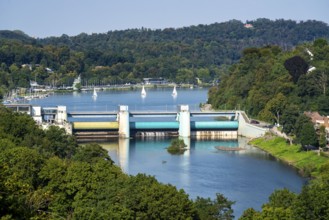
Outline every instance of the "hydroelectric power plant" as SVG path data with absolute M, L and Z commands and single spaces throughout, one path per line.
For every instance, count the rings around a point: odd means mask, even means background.
M 264 135 L 267 129 L 251 124 L 247 115 L 242 111 L 213 111 L 209 112 L 191 111 L 188 105 L 179 105 L 176 111 L 129 111 L 128 106 L 124 105 L 118 106 L 118 111 L 75 111 L 67 112 L 66 106 L 48 107 L 35 106 L 27 104 L 11 104 L 6 106 L 18 112 L 24 112 L 32 116 L 37 123 L 47 125 L 52 124 L 64 127 L 70 133 L 76 136 L 79 141 L 100 141 L 112 138 L 122 138 L 127 139 L 131 137 L 170 137 L 175 136 L 183 138 L 187 138 L 206 139 L 210 138 L 223 139 L 237 139 L 239 135 L 252 138 Z

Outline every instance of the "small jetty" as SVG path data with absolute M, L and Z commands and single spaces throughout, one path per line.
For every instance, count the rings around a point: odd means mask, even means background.
M 238 147 L 232 147 L 220 146 L 216 146 L 215 148 L 222 151 L 237 151 L 244 150 L 244 148 Z

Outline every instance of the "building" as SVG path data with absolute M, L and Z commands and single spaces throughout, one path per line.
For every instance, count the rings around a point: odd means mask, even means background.
M 161 77 L 159 78 L 143 78 L 144 85 L 145 84 L 167 84 L 168 82 L 167 80 Z
M 325 128 L 326 133 L 327 143 L 329 143 L 329 116 L 322 116 L 317 112 L 304 112 L 305 115 L 309 117 L 314 125 L 315 129 L 317 130 L 322 126 L 326 127 Z
M 253 28 L 253 25 L 251 24 L 246 23 L 245 25 L 244 23 L 244 27 L 250 29 L 248 28 Z

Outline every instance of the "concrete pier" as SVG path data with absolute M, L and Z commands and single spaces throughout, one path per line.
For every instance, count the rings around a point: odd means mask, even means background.
M 189 106 L 187 105 L 180 105 L 179 108 L 178 116 L 179 126 L 179 132 L 178 132 L 180 137 L 186 138 L 191 136 L 191 132 L 190 117 Z
M 130 124 L 129 117 L 130 119 L 128 108 L 128 106 L 122 106 L 124 105 L 120 106 L 119 105 L 119 110 L 117 118 L 117 120 L 119 123 L 119 137 L 122 138 L 129 138 L 130 136 Z

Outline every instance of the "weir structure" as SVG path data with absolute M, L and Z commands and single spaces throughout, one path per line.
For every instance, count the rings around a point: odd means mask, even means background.
M 191 112 L 188 105 L 181 105 L 177 107 L 177 111 L 167 112 L 169 111 L 158 112 L 154 111 L 134 112 L 129 111 L 128 106 L 124 105 L 120 105 L 117 111 L 95 112 L 89 112 L 85 111 L 77 112 L 67 112 L 66 106 L 48 107 L 44 107 L 28 105 L 5 105 L 15 111 L 25 112 L 30 115 L 39 123 L 48 123 L 60 125 L 64 124 L 69 125 L 72 133 L 81 141 L 93 141 L 98 140 L 100 141 L 112 138 L 128 139 L 137 136 L 144 138 L 153 137 L 177 136 L 183 139 L 193 138 L 200 139 L 216 138 L 221 139 L 236 139 L 239 135 L 251 138 L 259 137 L 265 134 L 268 129 L 251 124 L 249 119 L 245 112 L 241 111 Z
M 191 112 L 188 105 L 179 105 L 176 112 L 164 112 L 148 111 L 130 112 L 127 106 L 119 106 L 118 112 L 68 112 L 68 117 L 83 119 L 88 117 L 93 118 L 106 118 L 107 122 L 101 121 L 86 122 L 82 121 L 72 122 L 72 131 L 77 137 L 81 141 L 93 139 L 112 138 L 110 137 L 128 138 L 136 136 L 144 138 L 153 137 L 175 136 L 187 139 L 191 137 L 198 139 L 218 138 L 219 139 L 236 139 L 239 135 L 252 138 L 264 135 L 268 129 L 255 126 L 251 124 L 249 119 L 243 111 L 229 111 L 207 112 Z

